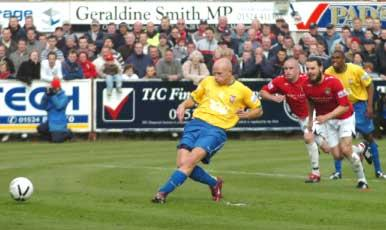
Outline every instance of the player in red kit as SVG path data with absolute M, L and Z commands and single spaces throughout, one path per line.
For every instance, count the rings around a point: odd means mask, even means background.
M 357 188 L 362 189 L 367 189 L 368 185 L 364 173 L 362 164 L 358 155 L 352 152 L 352 135 L 355 134 L 355 123 L 353 107 L 352 106 L 348 99 L 347 93 L 339 80 L 331 76 L 323 74 L 323 68 L 320 59 L 314 58 L 309 58 L 306 63 L 308 79 L 305 83 L 303 87 L 304 92 L 308 101 L 308 117 L 309 119 L 308 128 L 311 132 L 314 119 L 320 127 L 318 131 L 326 140 L 330 148 L 334 159 L 340 159 L 347 158 L 351 163 L 354 171 L 357 176 L 358 180 Z M 315 108 L 316 115 L 315 119 L 313 112 Z
M 295 114 L 298 119 L 299 125 L 304 132 L 308 132 L 307 126 L 308 124 L 308 111 L 306 99 L 302 87 L 309 78 L 305 75 L 299 73 L 299 64 L 297 60 L 293 58 L 287 59 L 284 64 L 284 75 L 278 76 L 262 88 L 259 94 L 264 100 L 268 100 L 280 103 L 285 100 L 288 104 L 293 114 Z M 319 158 L 319 154 L 318 147 L 311 132 L 309 135 L 305 135 L 305 142 L 311 165 L 311 172 L 305 182 L 308 183 L 316 183 L 320 181 Z

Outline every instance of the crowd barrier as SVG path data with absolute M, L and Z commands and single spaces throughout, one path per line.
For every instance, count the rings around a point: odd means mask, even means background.
M 176 109 L 179 103 L 186 99 L 195 87 L 190 81 L 171 82 L 159 81 L 127 81 L 123 83 L 122 93 L 118 93 L 114 90 L 111 96 L 107 95 L 105 82 L 101 80 L 77 80 L 63 82 L 62 87 L 71 100 L 66 110 L 69 126 L 73 132 L 120 132 L 124 131 L 147 132 L 172 131 L 181 131 L 184 123 L 179 123 L 176 117 Z M 0 133 L 35 133 L 37 125 L 46 120 L 46 111 L 42 110 L 40 102 L 48 84 L 40 81 L 35 81 L 30 87 L 19 82 L 4 80 L 0 86 Z M 285 131 L 300 130 L 296 120 L 286 104 L 263 101 L 264 116 L 257 120 L 243 120 L 231 131 Z M 268 80 L 247 80 L 240 80 L 257 93 Z M 376 90 L 375 101 L 378 97 L 378 91 L 386 92 L 386 81 L 374 81 Z M 192 110 L 187 110 L 185 115 L 186 121 L 192 117 Z

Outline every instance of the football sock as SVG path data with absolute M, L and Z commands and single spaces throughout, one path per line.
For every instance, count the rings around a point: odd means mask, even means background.
M 184 183 L 187 178 L 187 176 L 182 172 L 178 170 L 175 170 L 169 179 L 159 190 L 159 192 L 163 192 L 167 194 L 171 192 L 176 188 Z
M 359 157 L 356 153 L 352 153 L 351 158 L 349 158 L 350 161 L 352 165 L 353 170 L 356 174 L 359 181 L 363 181 L 367 183 L 366 180 L 364 173 L 363 167 Z
M 341 173 L 342 171 L 342 160 L 335 160 L 334 162 L 335 168 L 335 172 L 337 172 Z
M 212 187 L 216 186 L 217 180 L 208 173 L 202 168 L 199 166 L 195 166 L 195 167 L 189 177 L 193 180 L 201 183 L 206 184 Z
M 360 156 L 364 149 L 360 144 L 356 145 L 352 145 L 352 148 L 353 152 L 359 156 Z
M 314 141 L 313 143 L 309 144 L 306 144 L 306 145 L 308 152 L 311 164 L 312 172 L 313 173 L 320 174 L 319 169 L 319 153 L 317 145 Z
M 374 142 L 369 143 L 369 150 L 372 155 L 372 159 L 373 158 L 375 172 L 379 172 L 378 171 L 382 172 L 382 170 L 380 162 L 378 149 L 378 145 L 373 141 Z

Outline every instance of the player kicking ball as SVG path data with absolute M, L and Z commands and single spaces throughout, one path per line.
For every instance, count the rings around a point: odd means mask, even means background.
M 304 84 L 303 89 L 309 104 L 308 111 L 309 122 L 308 129 L 312 131 L 314 116 L 314 108 L 316 113 L 315 121 L 321 126 L 322 133 L 331 149 L 331 153 L 335 159 L 341 159 L 345 158 L 349 160 L 358 179 L 357 188 L 363 190 L 368 189 L 368 185 L 364 173 L 362 163 L 358 155 L 353 152 L 352 147 L 352 135 L 355 134 L 355 122 L 353 106 L 349 101 L 347 93 L 344 89 L 342 83 L 337 79 L 331 76 L 323 74 L 323 68 L 320 59 L 314 58 L 309 58 L 306 63 L 308 79 Z
M 213 76 L 209 76 L 202 80 L 196 89 L 192 92 L 190 97 L 179 105 L 177 109 L 177 115 L 180 122 L 184 120 L 184 113 L 186 109 L 197 106 L 193 114 L 193 119 L 185 125 L 182 137 L 177 147 L 177 168 L 166 182 L 158 191 L 152 200 L 153 203 L 165 203 L 168 195 L 185 182 L 188 177 L 195 181 L 202 183 L 209 186 L 213 201 L 220 201 L 222 197 L 222 190 L 223 180 L 219 177 L 214 177 L 204 170 L 198 163 L 209 164 L 210 160 L 215 154 L 224 144 L 227 138 L 226 131 L 236 125 L 239 119 L 254 119 L 259 117 L 263 114 L 260 102 L 257 97 L 251 90 L 233 77 L 232 72 L 232 63 L 227 59 L 223 58 L 216 61 L 213 67 Z

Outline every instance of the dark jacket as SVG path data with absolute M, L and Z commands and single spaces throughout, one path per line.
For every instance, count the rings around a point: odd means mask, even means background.
M 49 95 L 45 94 L 44 95 L 41 102 L 42 107 L 47 111 L 48 121 L 49 131 L 52 132 L 67 132 L 67 120 L 65 112 L 69 101 L 68 97 L 66 96 L 64 91 L 60 89 L 60 91 L 53 95 Z
M 134 66 L 134 70 L 136 74 L 137 74 L 139 78 L 143 78 L 145 75 L 147 66 L 152 65 L 152 60 L 149 55 L 143 55 L 145 54 L 138 55 L 135 53 L 131 54 L 126 61 L 128 64 L 132 64 Z
M 16 79 L 25 83 L 29 85 L 32 83 L 32 80 L 39 80 L 40 78 L 40 62 L 36 63 L 36 64 L 30 60 L 23 62 L 20 66 L 16 76 Z
M 68 60 L 67 60 L 62 63 L 62 69 L 63 79 L 66 80 L 83 79 L 83 72 L 82 68 L 77 62 L 73 63 Z

